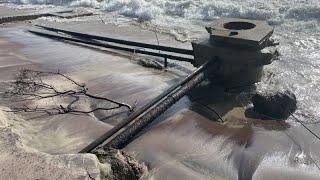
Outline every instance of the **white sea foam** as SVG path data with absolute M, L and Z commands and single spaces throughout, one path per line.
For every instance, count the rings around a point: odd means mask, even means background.
M 136 18 L 142 21 L 158 19 L 168 16 L 171 17 L 189 19 L 211 20 L 222 16 L 237 17 L 266 20 L 273 23 L 283 23 L 285 19 L 308 20 L 317 19 L 319 22 L 320 18 L 320 2 L 317 0 L 308 0 L 304 1 L 294 0 L 284 0 L 280 2 L 273 0 L 266 1 L 258 0 L 260 1 L 246 0 L 247 1 L 217 0 L 213 1 L 209 0 L 179 0 L 175 1 L 167 0 L 106 0 L 102 1 L 92 0 L 7 0 L 7 2 L 22 4 L 50 4 L 62 6 L 80 6 L 96 8 L 110 12 L 116 11 L 120 14 Z
M 268 179 L 277 179 L 280 177 L 284 180 L 295 180 L 306 179 L 315 180 L 320 178 L 319 174 L 319 170 L 314 164 L 308 165 L 307 165 L 303 163 L 295 163 L 294 166 L 288 162 L 292 161 L 290 159 L 290 152 L 289 154 L 279 153 L 273 153 L 275 154 L 265 156 L 254 174 L 252 179 L 257 179 L 261 180 Z M 304 154 L 303 153 L 295 155 L 295 159 L 301 159 L 306 158 Z

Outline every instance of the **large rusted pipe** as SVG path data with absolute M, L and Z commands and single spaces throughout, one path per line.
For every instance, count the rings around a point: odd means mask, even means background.
M 207 63 L 208 64 L 204 64 L 198 68 L 192 73 L 176 84 L 172 86 L 163 92 L 155 98 L 142 107 L 133 112 L 129 117 L 122 121 L 97 139 L 88 145 L 80 151 L 78 152 L 81 153 L 88 153 L 90 152 L 98 146 L 100 145 L 120 130 L 144 113 L 150 108 L 161 101 L 164 98 L 185 84 L 193 78 L 198 74 L 202 72 L 203 72 L 204 68 L 205 70 L 209 64 Z
M 157 105 L 152 108 L 143 115 L 140 117 L 132 124 L 105 145 L 105 147 L 109 148 L 110 147 L 118 149 L 120 149 L 124 147 L 131 142 L 136 135 L 141 131 L 149 124 L 164 112 L 168 109 L 179 100 L 187 93 L 192 89 L 198 85 L 200 83 L 206 78 L 207 73 L 209 73 L 216 67 L 213 65 L 217 65 L 216 61 L 210 61 L 205 64 L 205 68 L 198 74 L 197 74 L 180 88 L 176 90 L 157 104 Z

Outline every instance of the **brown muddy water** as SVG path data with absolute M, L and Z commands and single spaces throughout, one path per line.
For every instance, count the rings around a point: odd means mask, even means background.
M 281 122 L 269 120 L 261 120 L 243 108 L 248 104 L 246 94 L 230 93 L 222 92 L 219 88 L 204 84 L 181 100 L 162 115 L 143 133 L 142 133 L 124 149 L 133 154 L 151 169 L 150 179 L 287 179 L 320 179 L 320 171 L 318 165 L 320 161 L 320 143 L 300 126 L 292 122 Z M 0 29 L 1 43 L 6 41 L 6 51 L 1 45 L 1 63 L 13 56 L 19 63 L 26 62 L 39 68 L 52 70 L 59 69 L 80 81 L 88 83 L 89 88 L 94 93 L 130 103 L 136 103 L 138 107 L 144 104 L 186 74 L 172 70 L 167 72 L 144 68 L 132 62 L 126 57 L 114 54 L 100 52 L 34 36 L 25 32 L 22 28 Z M 98 118 L 107 115 L 98 113 L 93 117 L 82 116 L 78 117 L 60 117 L 31 120 L 34 124 L 38 124 L 38 134 L 29 139 L 29 145 L 35 144 L 34 139 L 38 139 L 42 136 L 49 137 L 41 140 L 42 144 L 36 148 L 51 153 L 76 152 L 118 122 L 107 118 L 103 124 Z M 214 109 L 224 118 L 224 123 L 217 122 L 218 118 L 210 108 Z M 3 78 L 13 72 L 1 67 L 1 74 Z M 52 143 L 47 142 L 59 137 L 59 141 Z M 312 128 L 317 129 L 317 124 Z

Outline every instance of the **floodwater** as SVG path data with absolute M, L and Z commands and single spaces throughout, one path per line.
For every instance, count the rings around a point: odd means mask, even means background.
M 250 93 L 222 92 L 219 88 L 208 85 L 204 85 L 197 90 L 185 97 L 160 117 L 156 121 L 146 132 L 142 134 L 125 149 L 134 154 L 151 168 L 151 178 L 156 179 L 295 179 L 320 179 L 320 155 L 319 151 L 320 141 L 311 134 L 291 117 L 284 122 L 270 120 L 262 120 L 243 108 L 249 106 L 248 98 Z M 222 0 L 214 1 L 180 0 L 176 1 L 162 0 L 153 0 L 149 1 L 141 0 L 128 1 L 112 0 L 100 1 L 90 0 L 42 1 L 34 0 L 28 1 L 14 0 L 10 1 L 21 5 L 12 6 L 45 8 L 50 7 L 35 4 L 51 4 L 50 8 L 56 8 L 60 6 L 76 7 L 81 6 L 99 13 L 99 17 L 120 25 L 133 21 L 141 27 L 168 33 L 174 36 L 177 40 L 186 41 L 206 36 L 203 26 L 211 20 L 224 16 L 265 20 L 275 28 L 275 36 L 280 42 L 279 50 L 281 55 L 279 60 L 274 62 L 265 68 L 265 75 L 261 83 L 257 83 L 257 91 L 271 91 L 288 89 L 296 94 L 298 102 L 298 109 L 295 116 L 303 122 L 315 133 L 320 134 L 319 126 L 320 108 L 319 103 L 320 51 L 320 1 L 316 0 L 253 1 L 249 0 L 241 1 Z M 114 77 L 117 81 L 122 78 L 122 82 L 131 81 L 134 76 L 120 73 L 127 68 L 119 69 L 118 73 L 123 75 Z M 152 84 L 153 79 L 145 78 L 149 87 L 160 85 L 162 80 Z M 224 119 L 226 123 L 217 123 L 217 117 L 212 109 L 218 112 Z M 90 69 L 84 69 L 85 73 L 102 66 L 96 65 Z M 146 84 L 141 79 L 135 78 L 137 84 Z M 80 21 L 93 21 L 95 17 L 91 17 Z M 114 17 L 110 19 L 107 13 L 115 13 Z M 58 21 L 55 19 L 42 18 L 48 21 Z M 80 76 L 86 79 L 90 73 Z M 100 91 L 107 91 L 107 87 L 102 87 Z M 102 77 L 99 82 L 103 83 L 106 77 Z M 76 54 L 70 54 L 69 58 L 76 57 Z M 75 67 L 80 62 L 74 60 Z M 57 62 L 62 57 L 56 57 Z M 43 52 L 43 56 L 49 52 Z M 93 73 L 90 77 L 97 75 Z

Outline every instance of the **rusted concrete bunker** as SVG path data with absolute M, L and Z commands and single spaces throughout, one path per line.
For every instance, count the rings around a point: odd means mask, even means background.
M 214 81 L 226 87 L 231 87 L 252 84 L 259 81 L 262 75 L 264 65 L 270 64 L 272 60 L 277 54 L 276 48 L 272 47 L 273 43 L 270 38 L 273 33 L 273 27 L 269 26 L 265 21 L 260 21 L 244 19 L 224 18 L 212 22 L 209 26 L 205 27 L 210 35 L 209 39 L 192 42 L 194 53 L 194 60 L 193 65 L 197 67 L 217 56 L 220 62 L 220 67 L 214 74 Z

